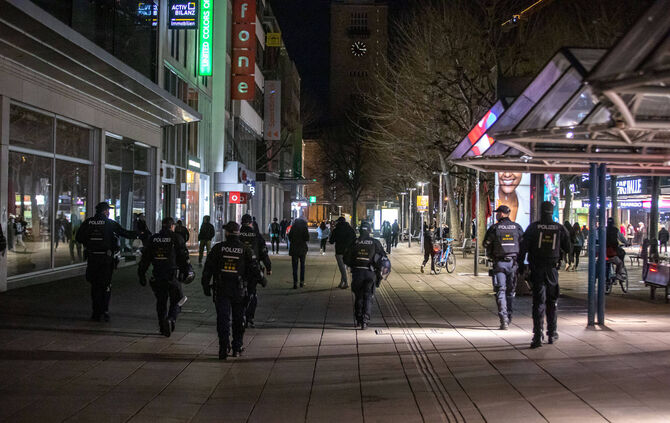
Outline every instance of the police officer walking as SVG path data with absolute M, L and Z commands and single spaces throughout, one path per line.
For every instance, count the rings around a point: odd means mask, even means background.
M 570 241 L 568 233 L 564 226 L 553 221 L 553 203 L 546 201 L 541 204 L 540 221 L 531 223 L 523 235 L 520 247 L 519 263 L 522 267 L 527 252 L 530 269 L 530 279 L 533 298 L 532 314 L 533 318 L 533 337 L 530 348 L 542 347 L 544 315 L 546 311 L 548 344 L 552 344 L 558 339 L 557 326 L 557 301 L 559 296 L 558 269 L 560 265 L 561 251 L 567 253 L 570 249 Z
M 119 250 L 118 236 L 133 239 L 137 239 L 136 232 L 126 230 L 117 222 L 109 218 L 109 203 L 101 202 L 95 208 L 96 214 L 83 222 L 76 234 L 76 241 L 85 246 L 87 260 L 86 279 L 91 285 L 92 311 L 91 320 L 98 321 L 104 319 L 107 323 L 110 319 L 108 309 L 111 296 L 111 278 L 116 265 L 115 253 Z
M 160 331 L 164 336 L 169 337 L 174 328 L 180 309 L 179 303 L 183 296 L 180 283 L 177 279 L 178 268 L 184 272 L 189 266 L 189 254 L 182 237 L 174 232 L 175 222 L 171 217 L 165 217 L 162 222 L 162 228 L 160 232 L 151 236 L 143 253 L 138 269 L 138 274 L 141 286 L 146 286 L 146 271 L 151 263 L 153 267 L 153 278 L 151 278 L 151 287 L 156 297 L 156 308 Z M 167 305 L 169 298 L 169 311 Z
M 248 281 L 258 278 L 260 272 L 257 261 L 253 259 L 253 252 L 241 242 L 239 235 L 239 225 L 235 222 L 229 222 L 224 226 L 225 236 L 225 241 L 215 245 L 211 253 L 207 257 L 202 277 L 203 292 L 207 296 L 211 296 L 213 287 L 214 301 L 217 314 L 217 329 L 219 340 L 219 359 L 227 359 L 230 346 L 230 342 L 231 312 L 232 314 L 232 356 L 236 357 L 242 353 L 244 326 L 243 320 L 244 308 L 243 302 L 245 297 Z M 213 284 L 209 283 L 213 277 Z
M 249 248 L 253 251 L 253 259 L 264 265 L 268 275 L 271 275 L 271 264 L 265 240 L 259 232 L 254 229 L 252 217 L 248 214 L 242 216 L 242 225 L 239 235 L 240 240 Z M 254 320 L 258 301 L 257 296 L 257 284 L 263 280 L 261 277 L 248 280 L 247 293 L 245 300 L 245 317 L 246 327 L 255 327 Z
M 359 229 L 360 235 L 349 250 L 345 258 L 345 263 L 351 268 L 352 276 L 351 289 L 355 296 L 355 317 L 357 325 L 366 330 L 371 315 L 372 303 L 374 296 L 375 287 L 378 286 L 381 280 L 381 262 L 386 256 L 383 246 L 379 241 L 371 236 L 372 229 L 369 223 L 364 221 L 361 224 Z
M 515 293 L 517 269 L 517 259 L 520 249 L 520 243 L 523 233 L 522 227 L 509 219 L 510 211 L 509 206 L 501 205 L 495 210 L 497 222 L 488 229 L 484 238 L 483 247 L 488 257 L 493 260 L 493 266 L 491 270 L 492 281 L 500 320 L 500 330 L 507 330 L 512 319 L 513 305 L 513 300 Z

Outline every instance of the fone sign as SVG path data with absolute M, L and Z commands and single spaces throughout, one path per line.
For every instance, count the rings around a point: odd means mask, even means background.
M 256 16 L 256 4 L 255 0 L 235 0 L 233 6 L 233 31 L 232 35 L 233 45 L 232 70 L 232 79 L 231 96 L 233 100 L 245 100 L 249 101 L 255 99 L 255 80 L 256 34 L 255 30 Z

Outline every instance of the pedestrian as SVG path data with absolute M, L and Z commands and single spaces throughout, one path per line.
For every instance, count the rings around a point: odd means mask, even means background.
M 260 234 L 254 230 L 252 217 L 248 214 L 242 216 L 239 238 L 242 243 L 252 251 L 252 258 L 258 262 L 257 266 L 263 271 L 263 264 L 268 275 L 271 275 L 271 265 L 265 240 Z M 257 284 L 265 280 L 262 278 L 255 278 L 247 280 L 247 293 L 244 300 L 245 322 L 245 327 L 255 327 L 255 312 L 258 304 L 257 289 Z
M 382 226 L 382 236 L 385 241 L 386 247 L 386 253 L 389 254 L 391 253 L 392 239 L 392 228 L 390 222 L 386 221 L 385 220 Z
M 177 278 L 178 272 L 181 268 L 181 273 L 186 273 L 189 265 L 189 254 L 186 248 L 184 239 L 178 234 L 174 232 L 175 226 L 174 220 L 170 217 L 162 219 L 162 227 L 160 232 L 150 237 L 144 250 L 138 268 L 139 281 L 142 286 L 147 285 L 146 275 L 149 265 L 153 265 L 152 276 L 150 284 L 156 298 L 156 309 L 160 333 L 168 338 L 175 329 L 176 321 L 181 308 L 180 303 L 183 297 L 181 285 Z
M 665 226 L 661 226 L 661 228 L 658 233 L 658 240 L 660 244 L 659 252 L 659 254 L 663 248 L 665 253 L 667 253 L 667 248 L 668 242 L 670 238 L 670 233 L 666 228 Z
M 54 249 L 58 248 L 59 243 L 65 243 L 65 225 L 66 219 L 63 213 L 60 213 L 55 222 L 55 242 Z
M 27 228 L 27 221 L 26 223 L 21 214 L 15 220 L 14 228 L 15 242 L 15 246 L 19 246 L 23 247 L 25 253 L 27 249 L 23 239 L 25 233 Z
M 399 234 L 400 230 L 397 219 L 395 219 L 393 224 L 392 225 L 392 243 L 393 247 L 397 248 L 398 243 L 399 239 Z
M 118 236 L 133 239 L 137 239 L 137 233 L 125 229 L 117 222 L 109 218 L 109 203 L 101 202 L 95 206 L 96 214 L 83 222 L 76 234 L 76 241 L 84 246 L 85 250 L 84 256 L 87 257 L 86 279 L 91 285 L 92 312 L 91 320 L 96 321 L 104 319 L 107 323 L 110 319 L 109 310 L 109 304 L 111 297 L 111 285 L 113 272 L 117 263 L 116 254 L 119 250 Z
M 368 327 L 369 322 L 371 315 L 372 305 L 375 289 L 379 284 L 381 280 L 381 260 L 387 256 L 380 242 L 371 236 L 372 229 L 369 223 L 365 221 L 361 223 L 359 230 L 359 236 L 354 242 L 346 254 L 345 263 L 352 268 L 352 279 L 351 288 L 355 298 L 354 302 L 355 306 L 355 318 L 357 326 L 364 330 Z
M 612 217 L 607 218 L 606 233 L 606 250 L 607 260 L 614 265 L 617 279 L 624 280 L 624 274 L 625 264 L 624 260 L 625 256 L 625 250 L 620 246 L 625 243 L 625 239 L 616 226 Z M 609 275 L 609 267 L 608 269 L 608 277 Z
M 231 316 L 232 314 L 232 356 L 236 357 L 242 353 L 243 349 L 244 319 L 244 300 L 248 282 L 260 278 L 260 271 L 257 261 L 253 259 L 253 252 L 240 241 L 239 225 L 232 221 L 224 225 L 225 241 L 216 244 L 211 253 L 207 257 L 203 271 L 202 282 L 203 291 L 205 296 L 213 296 L 217 317 L 217 330 L 219 342 L 219 359 L 225 360 L 229 355 L 230 343 Z
M 16 239 L 15 234 L 15 216 L 11 214 L 10 214 L 6 229 L 7 229 L 7 247 L 8 251 L 12 251 L 14 250 L 15 240 Z
M 517 278 L 517 259 L 520 249 L 520 243 L 523 233 L 522 227 L 509 219 L 511 210 L 507 205 L 501 205 L 495 210 L 497 223 L 491 226 L 486 233 L 482 244 L 487 256 L 493 260 L 493 266 L 490 273 L 497 304 L 500 323 L 500 330 L 507 330 L 512 320 L 513 307 Z
M 182 220 L 177 220 L 177 222 L 174 231 L 177 234 L 181 236 L 185 244 L 187 244 L 190 239 L 190 233 L 187 227 L 183 225 L 183 224 Z M 209 248 L 208 251 L 209 253 Z
M 643 262 L 642 269 L 642 282 L 646 281 L 647 276 L 649 268 L 649 250 L 650 244 L 648 239 L 644 239 L 640 247 L 640 251 L 639 255 Z
M 642 243 L 643 240 L 647 238 L 648 238 L 647 233 L 647 231 L 643 222 L 639 222 L 637 231 L 638 235 L 639 243 Z
M 210 216 L 204 216 L 198 235 L 199 247 L 199 259 L 198 261 L 201 266 L 205 247 L 207 250 L 207 254 L 209 254 L 211 250 L 211 241 L 215 235 L 215 231 L 214 227 L 210 222 Z
M 341 277 L 339 288 L 344 289 L 348 288 L 347 271 L 344 261 L 344 255 L 356 239 L 356 233 L 342 215 L 337 219 L 335 227 L 331 232 L 329 240 L 329 244 L 335 244 L 335 255 Z
M 76 241 L 76 235 L 81 225 L 77 219 L 77 223 L 70 225 L 72 226 L 69 243 L 69 247 L 71 262 L 73 264 L 78 261 L 82 261 L 82 244 Z M 75 255 L 75 249 L 77 253 L 75 257 Z
M 297 289 L 298 279 L 298 262 L 300 265 L 300 270 L 299 279 L 300 287 L 304 287 L 305 273 L 305 260 L 308 249 L 309 235 L 306 222 L 302 219 L 298 218 L 294 222 L 291 230 L 288 235 L 290 243 L 289 255 L 291 255 L 293 276 L 293 289 Z
M 258 223 L 256 221 L 256 216 L 252 217 L 252 226 L 254 230 L 256 233 L 260 233 Z
M 566 264 L 565 271 L 570 271 L 572 268 L 572 241 L 569 244 L 569 251 L 564 254 L 563 260 L 564 260 Z M 564 226 L 569 236 L 570 240 L 572 240 L 572 235 L 573 228 L 569 221 L 566 220 L 564 223 Z
M 320 242 L 320 251 L 321 255 L 325 255 L 326 250 L 326 246 L 330 235 L 330 229 L 323 220 L 317 229 L 317 236 Z
M 580 255 L 584 245 L 585 240 L 579 224 L 575 221 L 571 235 L 572 247 L 572 255 L 574 264 L 572 270 L 576 271 L 578 267 Z
M 522 238 L 518 260 L 519 265 L 523 270 L 526 253 L 530 269 L 530 277 L 533 300 L 532 310 L 533 318 L 533 337 L 530 348 L 537 348 L 542 346 L 544 316 L 546 311 L 548 343 L 552 344 L 558 339 L 557 324 L 557 301 L 559 296 L 558 269 L 560 265 L 561 252 L 569 252 L 569 236 L 565 227 L 553 221 L 553 204 L 548 201 L 543 201 L 540 208 L 540 220 L 530 224 Z
M 419 272 L 424 273 L 424 268 L 429 259 L 430 260 L 431 270 L 431 274 L 435 274 L 435 264 L 433 259 L 434 255 L 433 244 L 433 231 L 434 229 L 431 224 L 430 228 L 424 222 L 423 244 L 424 254 L 424 258 Z
M 280 233 L 282 241 L 286 242 L 287 221 L 287 219 L 285 218 L 283 218 L 280 224 Z
M 272 223 L 268 227 L 268 232 L 270 236 L 271 245 L 271 249 L 274 254 L 279 254 L 279 248 L 281 232 L 281 227 L 279 223 L 277 218 L 275 216 Z
M 633 244 L 633 240 L 635 235 L 635 230 L 632 224 L 630 222 L 627 224 L 626 233 L 627 245 L 630 246 L 634 245 Z
M 7 244 L 6 239 L 3 232 L 2 227 L 0 224 L 0 255 L 4 257 L 6 252 Z

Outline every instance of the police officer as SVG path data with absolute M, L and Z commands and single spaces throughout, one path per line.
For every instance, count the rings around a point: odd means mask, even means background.
M 162 222 L 162 228 L 160 232 L 151 236 L 143 253 L 138 269 L 138 274 L 141 286 L 146 286 L 146 271 L 151 263 L 153 267 L 153 278 L 151 278 L 151 287 L 156 297 L 156 308 L 160 331 L 167 338 L 175 328 L 175 323 L 180 310 L 180 301 L 183 296 L 180 283 L 177 279 L 178 269 L 186 269 L 189 264 L 189 254 L 182 237 L 174 232 L 175 222 L 171 217 L 165 217 Z M 167 305 L 169 298 L 169 312 Z
M 109 219 L 109 203 L 101 202 L 95 208 L 96 214 L 83 222 L 76 234 L 76 241 L 85 247 L 87 260 L 86 279 L 91 285 L 92 311 L 91 320 L 98 321 L 104 319 L 107 323 L 110 319 L 108 311 L 111 294 L 111 281 L 116 262 L 115 254 L 119 251 L 119 236 L 136 240 L 137 236 L 135 232 L 126 230 L 116 221 Z
M 509 219 L 510 211 L 509 206 L 501 205 L 495 210 L 497 222 L 488 229 L 484 238 L 483 247 L 488 257 L 493 260 L 493 266 L 491 270 L 492 281 L 500 320 L 500 330 L 507 330 L 512 319 L 513 303 L 516 285 L 517 262 L 523 230 L 521 226 Z
M 215 245 L 206 260 L 202 278 L 203 291 L 206 296 L 211 296 L 213 287 L 214 299 L 217 315 L 217 329 L 219 340 L 219 359 L 226 359 L 230 348 L 229 339 L 232 312 L 232 354 L 234 358 L 242 353 L 244 328 L 243 321 L 243 302 L 245 297 L 248 281 L 257 278 L 260 272 L 257 263 L 253 258 L 253 252 L 241 242 L 239 235 L 239 225 L 235 222 L 229 222 L 224 226 L 225 236 L 225 241 Z M 209 283 L 213 277 L 213 284 Z
M 354 242 L 345 257 L 345 263 L 351 268 L 352 278 L 351 288 L 355 296 L 355 316 L 357 325 L 366 330 L 370 318 L 375 288 L 381 280 L 381 263 L 383 258 L 387 257 L 383 247 L 379 241 L 371 236 L 372 229 L 369 223 L 365 221 L 361 223 L 359 230 L 360 235 Z
M 271 273 L 271 262 L 269 258 L 266 244 L 264 239 L 260 233 L 256 231 L 253 225 L 254 222 L 249 214 L 242 215 L 242 227 L 239 235 L 240 239 L 246 246 L 252 250 L 254 260 L 264 263 L 263 264 L 269 276 Z M 245 300 L 245 317 L 246 327 L 255 327 L 254 320 L 258 301 L 257 296 L 257 284 L 263 281 L 263 277 L 248 280 L 247 293 Z
M 570 241 L 568 233 L 564 226 L 553 221 L 553 203 L 546 201 L 541 204 L 540 221 L 534 222 L 528 227 L 523 236 L 520 248 L 519 265 L 523 267 L 523 261 L 527 252 L 530 269 L 530 279 L 533 298 L 533 337 L 530 348 L 542 347 L 544 314 L 546 309 L 548 343 L 552 344 L 558 339 L 557 326 L 557 302 L 559 295 L 558 270 L 560 263 L 561 251 L 567 253 L 570 248 Z

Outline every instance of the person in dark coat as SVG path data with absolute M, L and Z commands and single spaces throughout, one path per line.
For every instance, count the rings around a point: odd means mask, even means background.
M 190 234 L 188 228 L 184 226 L 182 220 L 178 220 L 175 227 L 174 232 L 175 233 L 179 235 L 183 238 L 185 244 L 188 243 L 188 242 L 190 238 Z
M 239 234 L 239 238 L 243 244 L 252 250 L 253 254 L 253 259 L 258 262 L 259 269 L 262 262 L 268 275 L 272 274 L 271 267 L 272 265 L 268 255 L 267 245 L 262 235 L 254 230 L 252 217 L 248 214 L 244 214 L 241 220 L 242 225 Z M 247 281 L 247 294 L 244 299 L 245 317 L 245 322 L 247 327 L 255 327 L 254 318 L 258 302 L 257 289 L 257 284 L 262 283 L 264 287 L 265 279 L 258 278 L 256 279 L 251 279 Z
M 396 219 L 392 225 L 392 241 L 393 247 L 397 247 L 399 239 L 399 235 L 400 231 L 399 225 L 397 219 Z
M 203 216 L 203 222 L 198 233 L 199 249 L 199 264 L 202 264 L 202 261 L 205 248 L 207 249 L 207 254 L 209 254 L 211 250 L 211 241 L 215 235 L 215 231 L 214 227 L 210 222 L 210 216 Z
M 429 259 L 430 260 L 431 270 L 431 274 L 435 274 L 435 266 L 433 258 L 434 254 L 433 245 L 433 226 L 428 227 L 424 224 L 423 244 L 424 254 L 424 258 L 419 272 L 424 273 L 424 268 Z
M 305 263 L 306 255 L 308 250 L 309 234 L 306 222 L 303 219 L 297 218 L 293 224 L 291 230 L 288 235 L 290 244 L 289 254 L 292 259 L 293 281 L 293 289 L 297 289 L 298 279 L 298 262 L 300 262 L 300 287 L 304 287 L 305 271 Z
M 91 320 L 98 321 L 102 319 L 109 322 L 110 318 L 108 311 L 111 294 L 112 275 L 116 265 L 116 254 L 119 250 L 118 236 L 131 239 L 137 239 L 137 232 L 125 230 L 118 222 L 109 218 L 109 203 L 101 202 L 95 208 L 96 214 L 83 222 L 76 234 L 76 241 L 84 246 L 87 259 L 86 278 L 91 285 L 92 312 Z
M 670 233 L 665 227 L 663 225 L 658 233 L 658 239 L 660 244 L 659 253 L 660 253 L 662 248 L 667 254 L 667 246 L 668 242 L 670 239 Z
M 331 232 L 329 240 L 329 244 L 335 244 L 335 250 L 336 258 L 341 277 L 341 281 L 338 287 L 342 289 L 348 288 L 347 269 L 344 260 L 344 255 L 351 246 L 356 238 L 356 233 L 349 223 L 342 216 L 337 219 L 336 227 Z

